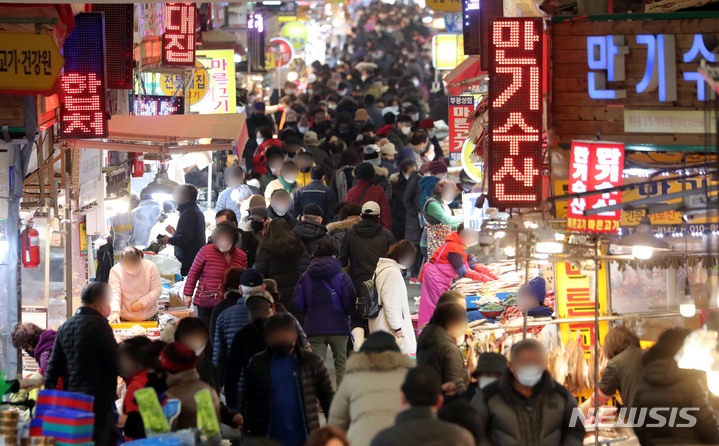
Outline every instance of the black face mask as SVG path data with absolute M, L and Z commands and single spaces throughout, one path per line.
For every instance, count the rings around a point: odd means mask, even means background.
M 287 152 L 286 155 L 291 159 L 292 159 L 296 156 L 296 152 Z
M 256 233 L 261 232 L 264 228 L 264 222 L 260 221 L 253 221 L 255 220 L 251 221 L 251 227 L 252 231 Z
M 302 167 L 299 169 L 301 173 L 306 173 L 310 172 L 311 168 L 311 166 L 306 166 L 308 167 Z
M 294 349 L 294 344 L 287 342 L 283 342 L 270 346 L 269 347 L 270 351 L 274 354 L 278 356 L 286 356 L 290 354 Z

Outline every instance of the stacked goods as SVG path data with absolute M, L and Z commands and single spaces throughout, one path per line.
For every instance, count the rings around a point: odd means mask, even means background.
M 39 436 L 37 437 L 33 437 L 21 440 L 21 446 L 55 446 L 56 442 L 54 438 L 48 437 Z
M 5 444 L 9 445 L 13 445 L 17 444 L 18 436 L 18 427 L 19 413 L 15 411 L 0 411 L 0 435 L 4 440 Z
M 39 392 L 36 418 L 42 421 L 42 435 L 55 438 L 58 445 L 93 445 L 92 439 L 94 422 L 93 405 L 94 398 L 83 394 L 51 390 L 43 390 Z M 38 425 L 34 425 L 35 429 L 33 432 L 37 432 Z

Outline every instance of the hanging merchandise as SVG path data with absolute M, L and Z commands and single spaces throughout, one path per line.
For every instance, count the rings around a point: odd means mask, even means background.
M 136 178 L 140 178 L 144 176 L 145 171 L 144 164 L 144 154 L 141 152 L 133 152 L 131 155 L 132 162 L 131 167 L 132 165 L 132 177 Z
M 308 33 L 306 25 L 299 21 L 294 21 L 284 24 L 281 30 L 280 36 L 290 41 L 295 50 L 299 51 L 303 50 L 307 42 L 307 37 Z
M 40 250 L 39 233 L 33 226 L 33 222 L 31 218 L 21 235 L 22 263 L 25 268 L 37 268 L 40 263 Z

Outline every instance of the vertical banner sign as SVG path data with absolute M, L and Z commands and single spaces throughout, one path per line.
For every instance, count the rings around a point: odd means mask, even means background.
M 196 19 L 197 13 L 195 3 L 167 3 L 165 6 L 165 30 L 162 40 L 162 61 L 163 65 L 177 66 L 186 66 L 193 67 L 195 64 L 195 43 Z
M 64 73 L 61 78 L 60 127 L 60 138 L 67 139 L 102 138 L 108 137 L 108 115 L 106 111 L 106 99 L 105 30 L 103 13 L 82 13 L 75 16 L 75 27 L 64 43 L 63 52 L 65 59 Z
M 451 96 L 448 101 L 449 105 L 449 139 L 450 143 L 449 150 L 451 160 L 460 160 L 462 151 L 465 141 L 469 135 L 470 126 L 469 117 L 474 107 L 473 96 Z
M 494 20 L 491 25 L 489 85 L 489 137 L 488 168 L 490 192 L 489 197 L 492 205 L 501 208 L 507 208 L 537 205 L 541 199 L 541 176 L 543 111 L 542 90 L 542 55 L 543 27 L 541 19 L 507 18 Z
M 464 45 L 464 55 L 479 55 L 481 52 L 481 32 L 480 28 L 481 24 L 480 4 L 480 0 L 462 0 L 462 29 Z
M 105 17 L 107 64 L 107 87 L 113 89 L 132 89 L 133 71 L 134 64 L 133 57 L 133 40 L 134 6 L 131 2 L 127 4 L 92 4 L 92 12 L 103 12 Z
M 248 56 L 248 64 L 252 72 L 261 72 L 265 71 L 266 67 L 265 36 L 264 17 L 261 13 L 252 13 L 247 15 L 247 36 L 248 46 L 247 50 Z
M 234 50 L 206 50 L 197 52 L 197 59 L 204 67 L 209 77 L 209 91 L 202 100 L 191 106 L 190 111 L 202 114 L 236 113 L 235 77 Z
M 608 142 L 573 141 L 571 147 L 569 173 L 569 193 L 580 193 L 601 190 L 621 186 L 623 182 L 624 150 L 624 144 Z M 600 193 L 584 197 L 571 199 L 568 204 L 567 215 L 567 229 L 572 231 L 596 233 L 616 233 L 620 227 L 621 217 L 621 210 L 609 211 L 590 216 L 584 216 L 584 210 L 597 209 L 612 205 L 621 204 L 622 194 L 619 190 L 614 192 Z

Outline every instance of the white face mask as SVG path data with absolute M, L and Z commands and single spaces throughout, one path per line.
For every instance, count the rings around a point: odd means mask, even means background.
M 481 389 L 482 389 L 488 385 L 498 380 L 499 379 L 495 377 L 485 376 L 480 376 L 478 380 L 478 384 L 480 388 Z
M 415 113 L 411 115 L 411 117 L 412 121 L 417 122 L 419 119 L 419 114 Z
M 289 209 L 289 207 L 282 205 L 272 205 L 272 207 L 275 212 L 278 216 L 282 216 L 286 215 Z
M 404 136 L 409 135 L 411 132 L 411 128 L 409 127 L 401 127 L 401 131 Z
M 309 127 L 303 126 L 298 126 L 297 128 L 299 132 L 303 134 L 309 131 Z
M 292 184 L 296 182 L 297 178 L 296 176 L 283 176 L 284 181 L 290 184 Z
M 257 139 L 256 137 L 256 142 L 258 146 L 260 145 L 264 142 L 264 138 L 260 137 L 258 137 Z
M 417 79 L 412 79 L 412 82 L 415 88 L 418 88 L 420 85 L 420 81 Z
M 542 367 L 532 365 L 516 369 L 514 375 L 520 384 L 526 387 L 532 387 L 536 385 L 541 380 L 544 370 Z
M 395 114 L 399 114 L 399 106 L 393 106 L 391 107 L 390 107 Z

